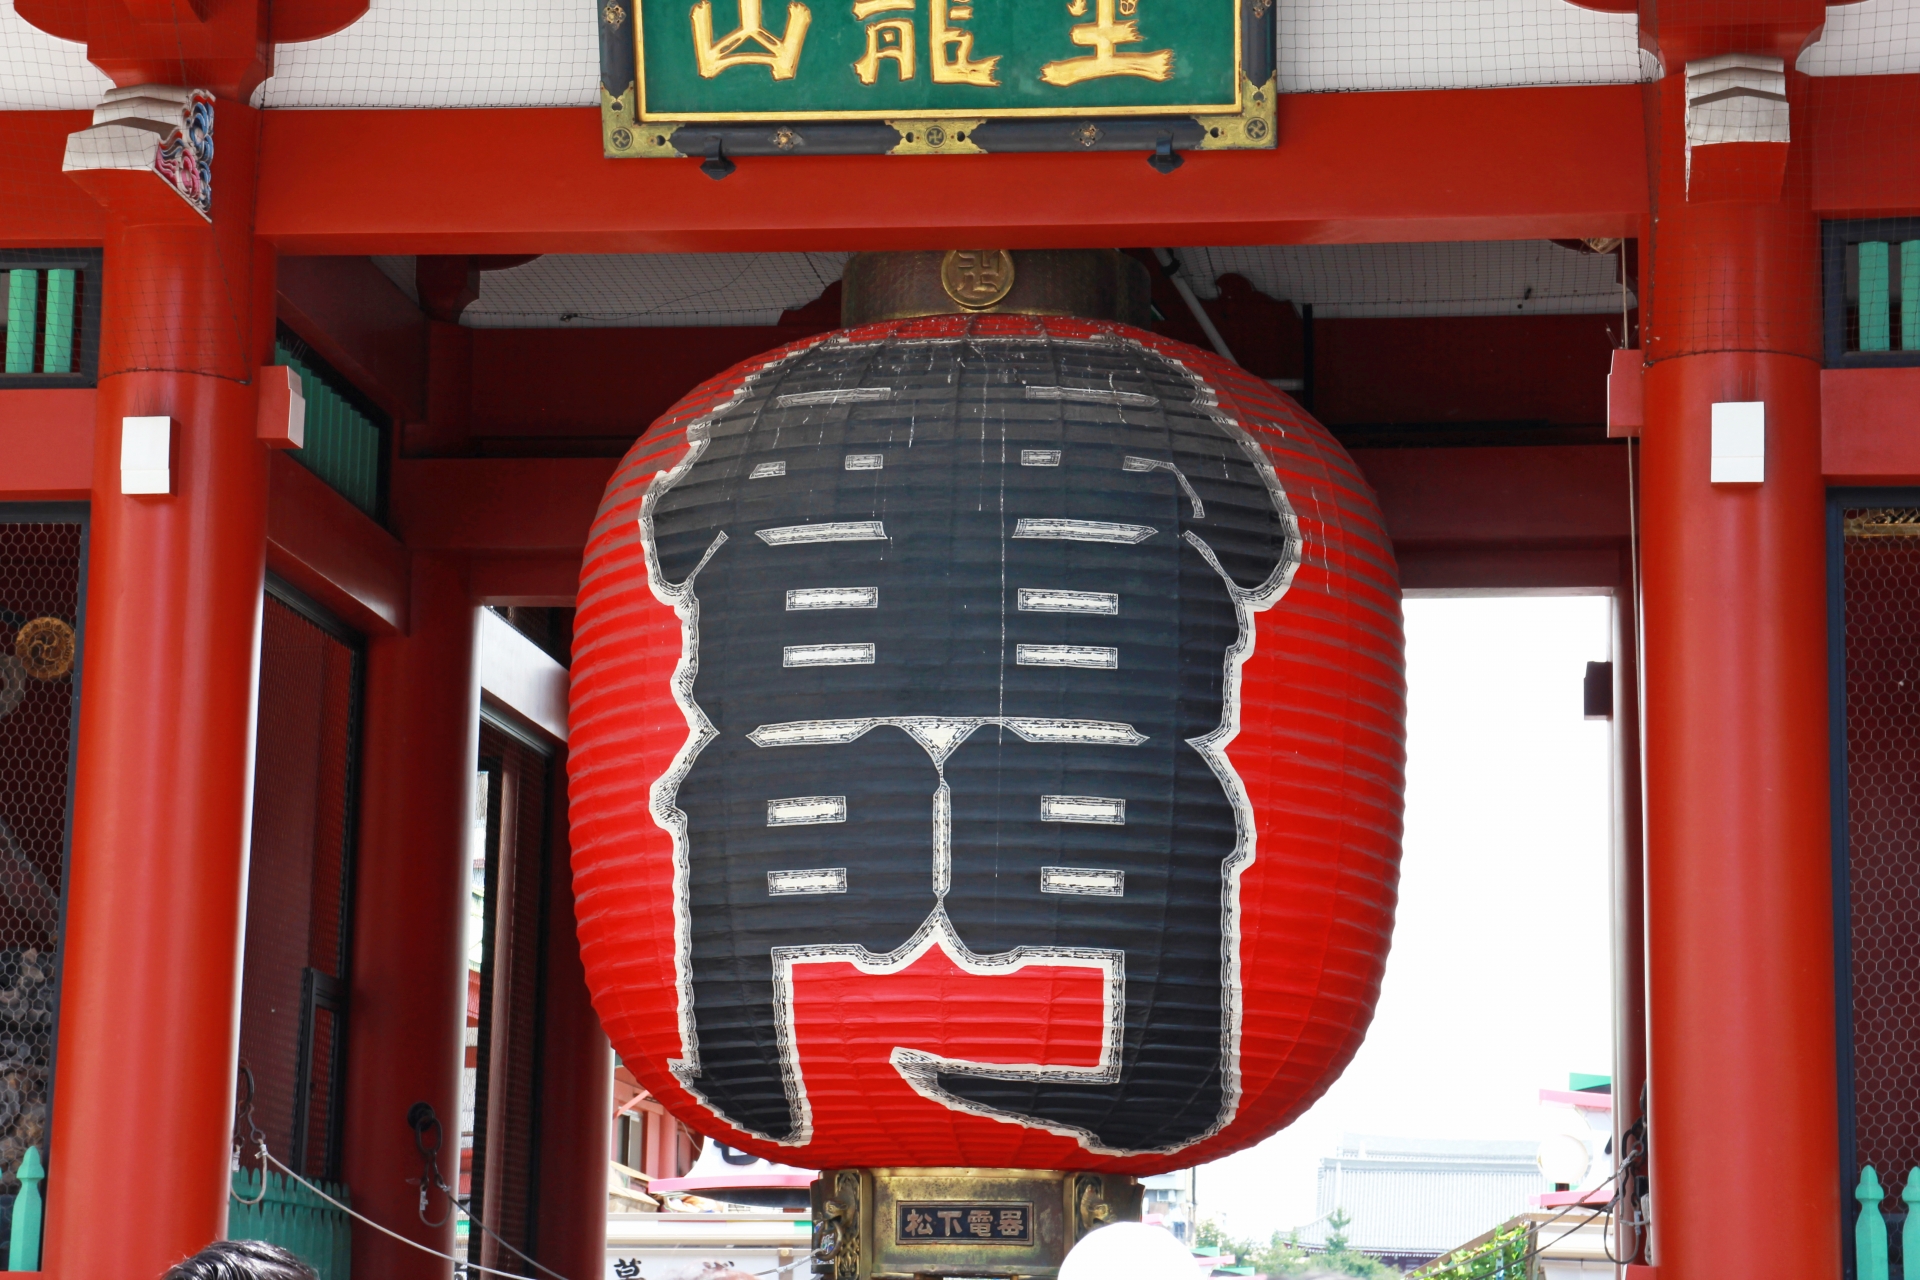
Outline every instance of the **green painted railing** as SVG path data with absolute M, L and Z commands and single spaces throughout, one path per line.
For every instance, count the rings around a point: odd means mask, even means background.
M 76 272 L 72 269 L 13 268 L 7 271 L 4 370 L 5 374 L 67 374 L 73 372 L 76 319 Z M 45 285 L 42 309 L 42 280 Z
M 315 1269 L 322 1280 L 349 1280 L 351 1248 L 350 1222 L 346 1214 L 277 1172 L 269 1175 L 263 1197 L 258 1169 L 243 1169 L 233 1172 L 232 1185 L 235 1201 L 230 1206 L 228 1239 L 260 1239 L 286 1248 Z M 351 1203 L 345 1186 L 325 1182 L 315 1184 L 341 1203 Z
M 1864 1166 L 1854 1195 L 1861 1208 L 1855 1226 L 1855 1251 L 1857 1280 L 1888 1280 L 1888 1241 L 1886 1225 L 1880 1206 L 1884 1195 L 1874 1167 Z
M 39 1271 L 43 1228 L 43 1197 L 41 1184 L 44 1179 L 44 1168 L 37 1147 L 28 1147 L 17 1171 L 20 1187 L 12 1206 L 8 1271 Z
M 367 514 L 378 517 L 381 446 L 381 432 L 375 422 L 331 386 L 313 366 L 282 343 L 276 343 L 276 360 L 299 373 L 305 405 L 305 446 L 292 452 L 293 457 Z
M 1889 1280 L 1889 1243 L 1887 1225 L 1881 1209 L 1884 1193 L 1874 1167 L 1864 1166 L 1854 1195 L 1861 1208 L 1855 1224 L 1856 1280 Z M 1920 1277 L 1920 1239 L 1920 1168 L 1915 1168 L 1907 1177 L 1901 1198 L 1908 1208 L 1902 1232 L 1903 1272 Z

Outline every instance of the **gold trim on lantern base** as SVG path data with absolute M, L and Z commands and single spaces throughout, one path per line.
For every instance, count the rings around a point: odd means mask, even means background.
M 1067 1251 L 1089 1230 L 1111 1221 L 1140 1220 L 1143 1195 L 1141 1182 L 1130 1175 L 992 1168 L 877 1168 L 824 1170 L 812 1188 L 816 1277 L 826 1280 L 935 1280 L 946 1277 L 998 1277 L 1010 1280 L 1054 1280 Z

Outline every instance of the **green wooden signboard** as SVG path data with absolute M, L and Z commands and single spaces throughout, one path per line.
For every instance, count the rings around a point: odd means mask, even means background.
M 604 144 L 609 157 L 705 155 L 714 177 L 731 170 L 728 155 L 1142 149 L 1172 169 L 1182 149 L 1270 147 L 1274 142 L 1274 0 L 596 0 L 601 43 Z

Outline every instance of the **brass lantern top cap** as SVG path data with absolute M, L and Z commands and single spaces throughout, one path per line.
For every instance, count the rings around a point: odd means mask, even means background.
M 842 324 L 851 326 L 870 322 L 952 314 L 1040 314 L 1115 321 L 1145 327 L 1149 322 L 1150 280 L 1143 264 L 1116 250 L 975 250 L 857 253 L 847 262 L 842 284 Z

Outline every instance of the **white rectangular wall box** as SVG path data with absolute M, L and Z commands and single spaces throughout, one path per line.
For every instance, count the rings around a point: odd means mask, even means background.
M 1710 482 L 1716 484 L 1757 484 L 1764 482 L 1765 434 L 1764 402 L 1721 402 L 1712 405 Z
M 171 493 L 170 463 L 172 423 L 170 417 L 130 416 L 122 419 L 121 470 L 121 492 L 125 495 L 166 495 Z

